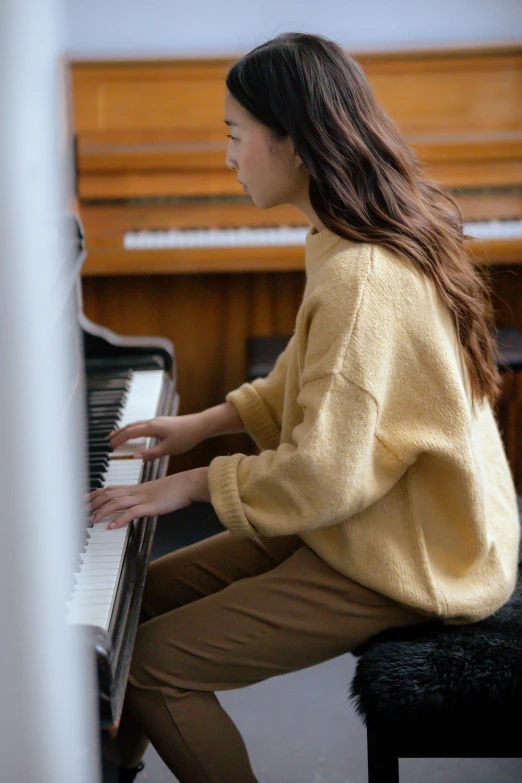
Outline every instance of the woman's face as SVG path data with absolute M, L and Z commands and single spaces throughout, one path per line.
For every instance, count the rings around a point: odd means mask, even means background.
M 307 193 L 307 175 L 300 159 L 295 153 L 292 138 L 276 139 L 268 128 L 257 120 L 235 100 L 227 89 L 225 101 L 225 122 L 231 131 L 226 160 L 227 167 L 236 171 L 238 180 L 257 206 L 264 209 L 281 204 L 298 204 L 302 199 L 303 193 Z

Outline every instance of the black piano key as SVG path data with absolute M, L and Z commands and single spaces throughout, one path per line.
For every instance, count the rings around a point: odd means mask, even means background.
M 110 421 L 106 422 L 98 422 L 88 425 L 88 433 L 91 434 L 105 435 L 108 436 L 111 431 L 116 427 L 116 421 Z
M 88 467 L 90 474 L 97 473 L 103 473 L 107 471 L 108 466 L 108 462 L 102 461 L 89 461 Z

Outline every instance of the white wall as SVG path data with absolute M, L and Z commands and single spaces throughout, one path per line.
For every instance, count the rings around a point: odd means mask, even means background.
M 522 37 L 522 0 L 66 0 L 68 19 L 68 50 L 73 55 L 203 55 L 240 53 L 283 31 L 306 31 L 327 35 L 353 50 L 380 47 L 424 46 Z

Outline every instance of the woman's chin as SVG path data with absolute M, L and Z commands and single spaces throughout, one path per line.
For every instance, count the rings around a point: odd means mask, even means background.
M 265 198 L 257 196 L 256 198 L 249 190 L 249 194 L 253 202 L 258 208 L 263 209 L 269 209 L 276 206 L 286 202 L 281 202 L 280 200 L 266 197 Z

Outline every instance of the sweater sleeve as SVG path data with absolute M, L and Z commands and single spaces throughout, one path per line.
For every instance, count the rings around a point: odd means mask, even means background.
M 294 429 L 289 442 L 255 456 L 238 454 L 214 458 L 209 467 L 209 484 L 212 503 L 221 522 L 234 534 L 245 536 L 273 536 L 294 534 L 333 525 L 345 520 L 376 502 L 396 483 L 407 468 L 375 435 L 379 411 L 372 396 L 339 374 L 331 374 L 309 380 L 300 390 L 298 402 L 303 411 L 303 419 Z
M 235 406 L 248 434 L 252 437 L 260 449 L 277 448 L 280 441 L 281 425 L 285 385 L 289 357 L 294 337 L 294 335 L 278 358 L 271 373 L 265 378 L 259 378 L 250 383 L 245 383 L 237 389 L 228 393 L 225 398 Z

